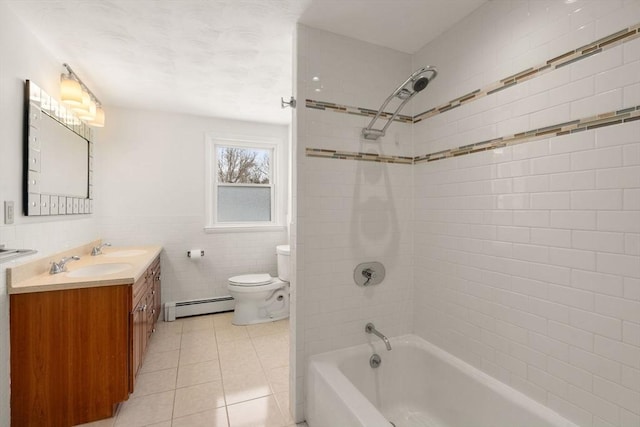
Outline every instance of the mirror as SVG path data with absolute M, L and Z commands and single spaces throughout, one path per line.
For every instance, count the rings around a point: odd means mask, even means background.
M 59 103 L 31 81 L 27 80 L 25 88 L 25 128 L 24 151 L 24 214 L 28 216 L 85 214 L 93 212 L 93 148 L 91 128 L 78 119 L 72 111 Z

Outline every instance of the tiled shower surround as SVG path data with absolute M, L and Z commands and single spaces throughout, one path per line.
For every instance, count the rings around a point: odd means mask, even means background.
M 529 77 L 525 80 L 412 123 L 395 122 L 380 143 L 362 141 L 359 132 L 371 118 L 356 114 L 336 114 L 331 109 L 297 108 L 297 275 L 296 336 L 298 416 L 302 416 L 304 374 L 301 369 L 309 355 L 369 341 L 362 329 L 368 320 L 389 336 L 414 332 L 583 426 L 640 426 L 640 120 L 635 120 L 640 99 L 640 38 L 616 41 L 599 53 Z M 487 3 L 415 54 L 407 55 L 303 27 L 298 30 L 298 98 L 374 110 L 417 67 L 436 65 L 440 75 L 401 112 L 414 117 L 517 74 L 640 24 L 640 1 L 493 1 Z M 390 274 L 376 289 L 357 288 L 350 277 L 357 261 L 383 261 Z M 327 76 L 326 62 L 335 67 Z M 370 58 L 382 67 L 371 67 Z

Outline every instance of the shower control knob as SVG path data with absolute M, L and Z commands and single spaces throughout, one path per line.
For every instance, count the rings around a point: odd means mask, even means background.
M 362 275 L 366 278 L 370 280 L 376 277 L 376 275 L 375 271 L 369 268 L 366 269 L 362 271 Z
M 362 263 L 357 266 L 354 271 L 354 280 L 357 285 L 367 287 L 365 286 L 375 285 L 380 283 L 384 280 L 385 276 L 385 268 L 381 263 L 377 262 L 368 262 L 366 263 Z

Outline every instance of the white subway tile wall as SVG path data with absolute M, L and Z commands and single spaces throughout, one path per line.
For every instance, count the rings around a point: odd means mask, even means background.
M 375 144 L 361 140 L 358 133 L 368 119 L 307 108 L 296 111 L 297 141 L 297 235 L 297 363 L 302 367 L 309 355 L 366 341 L 359 329 L 364 320 L 381 321 L 391 335 L 414 331 L 581 425 L 640 426 L 640 318 L 640 169 L 640 120 L 545 138 L 483 152 L 407 166 L 311 158 L 305 156 L 305 147 L 414 157 L 640 105 L 640 39 L 636 38 L 481 98 L 408 125 L 394 122 L 395 135 Z M 416 115 L 640 22 L 640 1 L 605 0 L 575 1 L 490 1 L 415 54 L 410 65 L 391 73 L 386 59 L 395 56 L 387 50 L 304 27 L 298 29 L 298 98 L 377 109 L 374 93 L 382 100 L 404 74 L 419 66 L 436 65 L 441 74 L 425 94 L 415 98 L 404 113 Z M 389 282 L 374 290 L 360 291 L 351 284 L 350 271 L 358 260 L 374 257 L 393 261 Z M 347 81 L 342 91 L 325 92 L 310 80 L 319 65 L 334 67 L 328 86 L 335 89 Z M 297 370 L 296 416 L 303 416 L 303 372 Z M 385 66 L 378 72 L 360 73 L 372 56 Z M 412 324 L 390 309 L 394 306 L 414 315 Z M 395 282 L 407 275 L 401 268 L 412 268 L 411 286 Z M 398 230 L 399 252 L 388 238 L 388 230 Z M 366 85 L 367 95 L 351 88 Z M 371 81 L 379 85 L 386 78 L 385 88 L 375 88 Z M 413 301 L 408 307 L 401 291 Z
M 586 43 L 569 46 L 557 42 L 564 36 L 589 34 L 588 43 L 639 23 L 637 2 L 595 0 L 590 2 L 532 1 L 495 1 L 481 8 L 414 55 L 414 64 L 430 63 L 438 66 L 440 73 L 436 84 L 430 86 L 428 96 L 415 97 L 415 111 L 425 111 L 479 87 L 476 76 L 481 76 L 485 85 L 498 81 L 512 74 L 537 65 Z M 554 124 L 638 105 L 635 94 L 639 64 L 637 51 L 640 39 L 634 39 L 587 58 L 510 87 L 480 101 L 470 102 L 442 115 L 449 116 L 414 129 L 414 155 L 421 155 Z M 590 24 L 560 26 L 562 34 L 551 38 L 540 45 L 534 45 L 535 33 L 529 24 L 534 25 L 538 32 L 557 31 L 555 25 L 577 15 Z M 470 128 L 476 115 L 482 115 L 482 121 Z M 543 59 L 536 56 L 541 46 L 546 54 Z M 612 29 L 609 19 L 622 25 L 618 28 Z M 465 82 L 474 82 L 476 87 L 468 87 Z M 611 33 L 603 34 L 604 28 L 611 29 Z M 472 40 L 468 43 L 460 43 L 460 40 Z
M 112 108 L 108 113 L 118 125 L 105 127 L 100 136 L 105 143 L 95 145 L 99 161 L 97 171 L 97 214 L 102 238 L 114 245 L 158 244 L 162 246 L 163 302 L 226 296 L 228 278 L 239 274 L 262 273 L 277 274 L 275 246 L 288 243 L 286 229 L 271 231 L 216 233 L 205 233 L 205 137 L 210 133 L 217 135 L 241 135 L 246 137 L 287 138 L 287 127 L 283 126 L 158 112 Z M 204 249 L 204 257 L 194 259 L 187 257 L 187 251 L 193 248 Z M 278 191 L 287 191 L 286 186 L 281 186 Z M 140 173 L 141 165 L 145 165 L 144 173 Z
M 376 109 L 397 86 L 413 72 L 410 55 L 300 25 L 297 32 L 297 97 L 300 106 L 296 109 L 297 174 L 295 195 L 297 215 L 291 232 L 294 236 L 296 273 L 294 291 L 296 295 L 292 316 L 297 327 L 296 345 L 296 420 L 303 420 L 305 360 L 311 355 L 366 342 L 371 339 L 364 331 L 365 324 L 372 320 L 380 330 L 391 336 L 411 332 L 412 249 L 413 245 L 412 214 L 412 170 L 410 165 L 306 157 L 305 148 L 316 148 L 387 155 L 410 155 L 412 151 L 411 124 L 393 123 L 380 142 L 361 141 L 360 133 L 372 118 L 304 107 L 304 100 L 309 99 Z M 369 288 L 358 287 L 353 280 L 353 271 L 358 262 L 381 261 L 386 269 L 386 278 L 381 285 Z M 410 115 L 412 111 L 409 105 L 401 113 Z M 375 125 L 382 127 L 385 122 L 381 121 Z
M 640 259 L 637 246 L 640 238 L 640 171 L 637 167 L 640 138 L 639 120 L 499 149 L 502 156 L 497 162 L 485 156 L 471 168 L 464 157 L 441 160 L 440 165 L 419 163 L 414 166 L 414 218 L 415 222 L 414 281 L 414 331 L 583 426 L 640 426 Z M 499 80 L 517 61 L 523 69 L 536 63 L 540 42 L 551 59 L 563 37 L 588 31 L 596 38 L 640 22 L 640 2 L 490 2 L 415 55 L 414 62 L 424 59 L 443 68 L 442 79 L 429 95 L 415 100 L 430 106 L 463 93 L 457 80 L 478 73 L 490 81 Z M 480 107 L 468 104 L 441 114 L 438 122 L 427 119 L 414 126 L 414 154 L 418 155 L 481 141 L 485 126 L 495 126 L 491 138 L 638 105 L 631 94 L 640 80 L 640 40 L 636 39 L 497 93 L 493 102 Z M 503 50 L 519 47 L 523 63 L 505 56 L 500 64 L 492 54 L 476 63 L 469 60 L 466 52 L 481 48 L 486 54 L 497 47 L 495 37 L 502 31 L 511 36 Z M 473 114 L 484 114 L 485 123 L 473 130 L 459 124 Z M 451 46 L 459 44 L 453 33 L 476 34 L 454 54 Z M 483 235 L 471 233 L 470 229 L 485 227 Z M 476 168 L 485 168 L 489 173 L 478 177 Z M 555 25 L 576 21 L 579 25 Z
M 204 234 L 203 229 L 204 220 L 202 216 L 150 216 L 130 217 L 123 215 L 118 217 L 104 217 L 100 218 L 101 234 L 108 241 L 118 246 L 139 245 L 141 241 L 147 244 L 157 244 L 163 246 L 162 259 L 163 302 L 229 296 L 227 288 L 228 278 L 238 274 L 265 273 L 277 275 L 275 246 L 286 243 L 286 231 Z M 187 249 L 198 248 L 205 252 L 204 257 L 193 259 L 187 257 Z

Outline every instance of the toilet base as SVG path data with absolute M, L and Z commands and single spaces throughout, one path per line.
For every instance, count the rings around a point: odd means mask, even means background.
M 267 323 L 285 319 L 289 317 L 289 313 L 284 314 L 276 317 L 270 318 L 257 319 L 247 320 L 240 314 L 237 319 L 236 311 L 234 311 L 234 315 L 232 320 L 232 324 L 238 326 L 248 325 L 255 324 Z
M 268 285 L 247 287 L 228 285 L 229 294 L 235 299 L 235 305 L 232 323 L 237 326 L 272 322 L 284 319 L 289 317 L 290 302 L 289 299 L 289 284 L 278 280 Z

